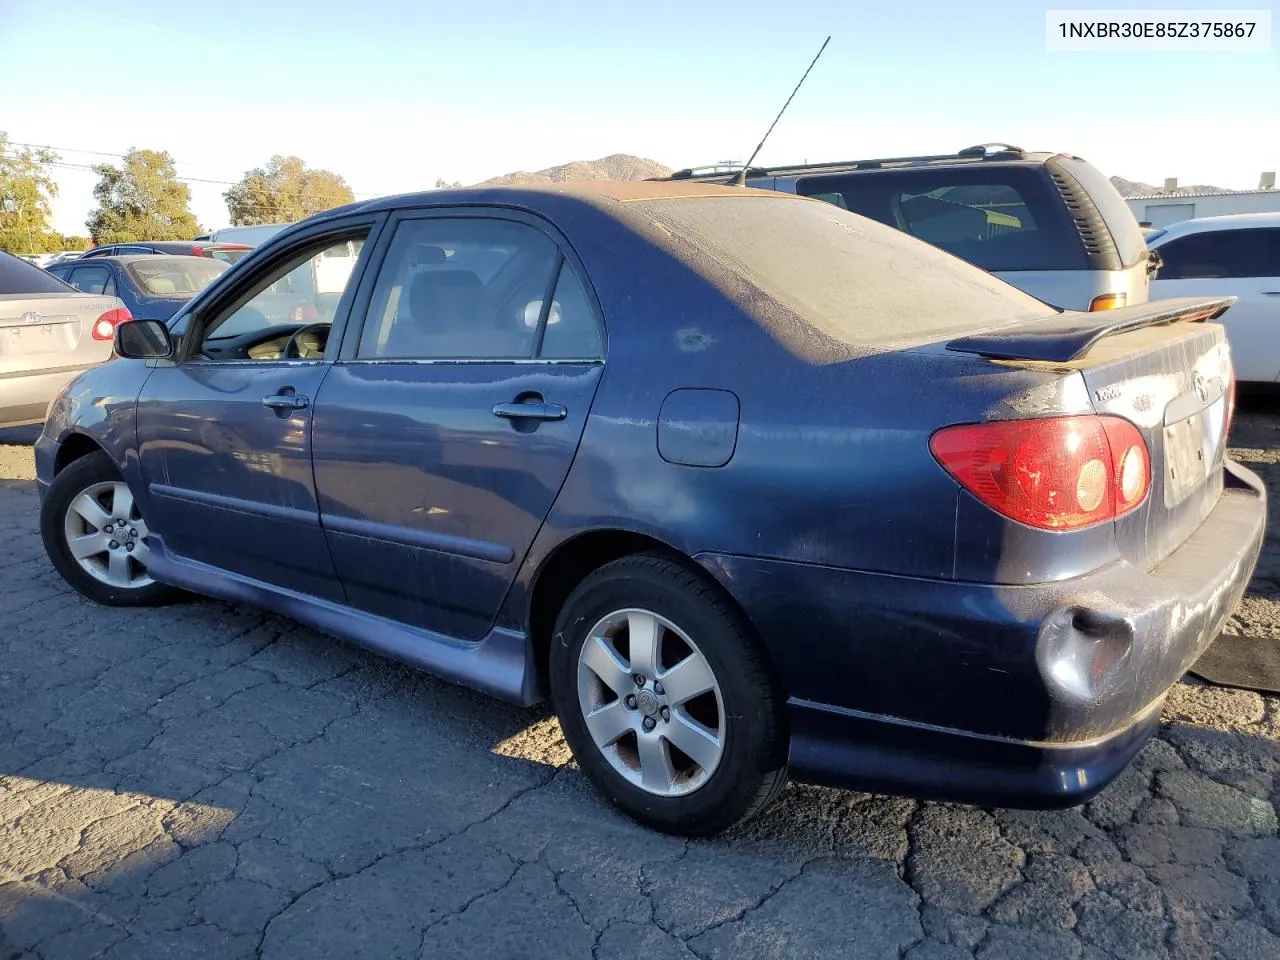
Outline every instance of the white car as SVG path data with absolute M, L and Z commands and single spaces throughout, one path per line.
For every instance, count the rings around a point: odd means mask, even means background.
M 1178 222 L 1148 239 L 1150 249 L 1158 251 L 1163 263 L 1150 287 L 1151 300 L 1179 297 L 1233 295 L 1240 299 L 1221 319 L 1227 334 L 1239 383 L 1273 383 L 1280 380 L 1280 213 L 1257 213 L 1200 218 Z

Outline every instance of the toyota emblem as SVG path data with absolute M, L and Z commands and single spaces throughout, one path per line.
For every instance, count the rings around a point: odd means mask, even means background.
M 23 314 L 21 319 L 24 324 L 31 325 L 42 323 L 43 317 L 39 312 L 33 311 L 28 311 Z

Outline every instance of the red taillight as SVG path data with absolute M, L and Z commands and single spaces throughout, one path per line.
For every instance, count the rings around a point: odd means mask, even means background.
M 1147 447 L 1137 428 L 1125 419 L 1107 416 L 1082 415 L 962 425 L 940 429 L 930 440 L 931 451 L 940 464 L 967 490 L 995 511 L 1029 526 L 1054 530 L 1080 528 L 1116 518 L 1140 505 L 1150 487 L 1150 462 Z
M 191 256 L 203 256 L 204 248 L 200 246 L 193 246 L 191 249 Z
M 127 308 L 121 307 L 106 311 L 94 323 L 91 329 L 92 339 L 99 341 L 109 341 L 113 340 L 115 328 L 120 323 L 132 320 L 132 316 Z

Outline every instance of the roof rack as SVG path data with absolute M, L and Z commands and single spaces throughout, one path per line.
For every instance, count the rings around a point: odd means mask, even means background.
M 933 163 L 960 159 L 971 160 L 1020 159 L 1026 156 L 1026 151 L 1021 148 L 1002 143 L 987 143 L 964 148 L 954 154 L 948 154 L 797 164 L 785 164 L 766 167 L 754 167 L 747 171 L 747 177 L 767 176 L 782 172 L 840 169 L 875 169 L 898 165 Z M 725 169 L 725 163 L 688 168 L 676 171 L 668 177 L 650 178 L 654 180 L 680 180 L 737 173 L 737 168 Z

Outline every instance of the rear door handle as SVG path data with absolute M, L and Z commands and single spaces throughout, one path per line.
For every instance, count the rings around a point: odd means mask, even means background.
M 564 420 L 567 415 L 567 409 L 563 404 L 541 401 L 532 402 L 515 402 L 499 403 L 494 406 L 493 413 L 496 417 L 511 420 L 531 420 L 554 421 Z
M 1280 290 L 1275 291 L 1264 291 L 1262 292 L 1264 296 L 1280 296 Z
M 288 394 L 279 394 L 263 397 L 262 404 L 279 412 L 303 409 L 309 406 L 309 399 L 306 395 Z

